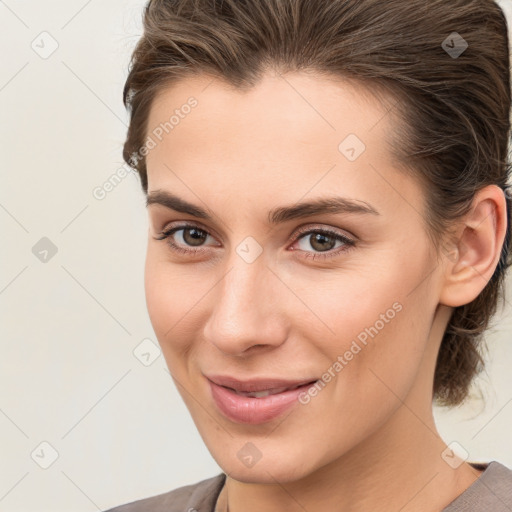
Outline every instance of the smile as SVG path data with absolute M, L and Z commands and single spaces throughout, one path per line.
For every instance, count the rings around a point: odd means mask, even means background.
M 249 381 L 239 381 L 230 377 L 207 377 L 212 399 L 218 411 L 230 420 L 238 423 L 257 424 L 268 422 L 276 418 L 298 402 L 299 395 L 315 384 L 318 380 L 307 379 L 299 381 L 286 381 L 274 379 L 260 379 Z

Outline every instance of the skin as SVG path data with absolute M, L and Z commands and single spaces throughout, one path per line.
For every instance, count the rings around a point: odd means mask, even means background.
M 230 512 L 275 511 L 440 511 L 477 479 L 480 473 L 465 462 L 455 470 L 440 456 L 447 446 L 437 432 L 432 413 L 432 382 L 440 341 L 454 307 L 471 301 L 480 293 L 496 267 L 505 232 L 505 199 L 499 187 L 489 186 L 477 193 L 471 212 L 454 227 L 454 252 L 436 255 L 425 227 L 424 192 L 415 179 L 399 170 L 387 142 L 395 122 L 387 107 L 361 87 L 304 72 L 281 75 L 268 72 L 257 86 L 242 93 L 207 75 L 186 78 L 161 92 L 152 105 L 148 134 L 193 95 L 199 104 L 147 154 L 149 193 L 167 191 L 212 213 L 210 221 L 154 204 L 148 205 L 149 230 L 145 275 L 146 298 L 149 315 L 171 374 L 208 449 L 228 477 L 222 493 Z M 320 378 L 366 327 L 371 326 L 397 302 L 402 308 L 307 405 L 296 404 L 281 417 L 260 425 L 237 424 L 224 417 L 213 403 L 204 374 L 222 374 L 244 379 L 275 376 L 289 379 Z M 353 213 L 319 214 L 270 226 L 267 212 L 277 207 L 336 194 L 371 205 L 379 215 Z M 309 235 L 297 234 L 299 226 L 313 230 L 330 228 L 356 241 L 352 248 L 328 238 L 330 258 L 320 259 L 322 252 Z M 192 252 L 190 232 L 179 231 L 168 239 L 157 240 L 162 230 L 188 222 L 208 233 L 197 255 L 173 251 L 168 241 Z M 352 163 L 337 148 L 348 134 L 356 134 L 367 149 Z M 264 251 L 250 264 L 235 250 L 250 235 Z M 247 468 L 236 455 L 250 441 L 262 455 L 255 465 Z

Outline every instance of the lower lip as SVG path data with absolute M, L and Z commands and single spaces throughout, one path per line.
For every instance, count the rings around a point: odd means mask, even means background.
M 257 424 L 267 422 L 276 418 L 293 405 L 298 402 L 299 395 L 307 391 L 309 387 L 313 386 L 315 382 L 301 386 L 295 389 L 286 391 L 272 395 L 258 398 L 239 395 L 233 391 L 210 381 L 209 382 L 213 399 L 220 411 L 227 417 L 235 422 L 251 424 Z

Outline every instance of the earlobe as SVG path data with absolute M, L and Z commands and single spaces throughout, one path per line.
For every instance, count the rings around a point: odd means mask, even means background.
M 457 231 L 458 235 L 451 250 L 444 251 L 441 257 L 446 268 L 444 285 L 441 293 L 440 302 L 448 306 L 457 307 L 469 303 L 475 299 L 485 287 L 492 276 L 499 261 L 507 226 L 506 201 L 503 190 L 495 185 L 489 185 L 476 193 L 470 210 L 461 220 Z

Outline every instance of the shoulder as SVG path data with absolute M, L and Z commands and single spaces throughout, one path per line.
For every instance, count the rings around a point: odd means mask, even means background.
M 510 512 L 512 509 L 512 470 L 497 461 L 493 461 L 488 464 L 481 464 L 473 463 L 475 467 L 484 469 L 484 471 L 476 481 L 471 486 L 444 509 L 443 512 L 466 512 L 487 510 L 495 512 Z
M 112 508 L 104 512 L 204 512 L 212 512 L 218 496 L 224 484 L 226 476 L 223 472 L 211 478 L 206 479 L 196 483 L 178 488 L 165 493 L 146 498 Z

